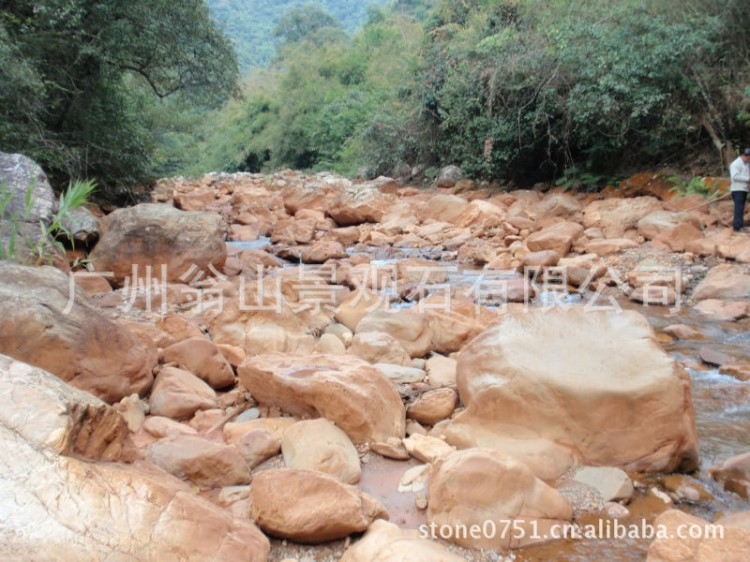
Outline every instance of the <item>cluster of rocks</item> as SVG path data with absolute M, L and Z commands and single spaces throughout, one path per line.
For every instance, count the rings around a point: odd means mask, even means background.
M 670 199 L 661 178 L 636 177 L 605 197 L 525 191 L 492 193 L 462 179 L 430 192 L 399 186 L 387 177 L 357 185 L 337 176 L 287 172 L 268 177 L 240 174 L 160 182 L 150 203 L 116 211 L 101 219 L 99 241 L 89 256 L 98 273 L 70 276 L 56 268 L 0 264 L 0 433 L 6 452 L 0 474 L 0 510 L 13 514 L 0 528 L 0 556 L 13 557 L 31 551 L 83 560 L 113 559 L 268 560 L 270 537 L 314 545 L 365 533 L 345 551 L 342 560 L 461 560 L 444 543 L 389 523 L 389 499 L 366 492 L 361 481 L 372 456 L 403 463 L 403 474 L 391 493 L 412 492 L 424 522 L 438 529 L 482 528 L 487 521 L 510 521 L 524 533 L 442 533 L 437 537 L 465 547 L 494 550 L 520 547 L 544 540 L 545 530 L 574 522 L 586 508 L 572 489 L 592 494 L 601 517 L 629 517 L 624 505 L 635 492 L 629 474 L 685 472 L 698 468 L 699 451 L 689 378 L 682 366 L 666 354 L 649 322 L 636 311 L 559 308 L 492 307 L 450 283 L 445 263 L 505 272 L 505 300 L 522 303 L 535 293 L 536 281 L 564 272 L 566 290 L 621 291 L 620 273 L 629 299 L 651 303 L 653 287 L 670 307 L 684 297 L 700 315 L 735 320 L 746 316 L 750 284 L 750 237 L 726 233 L 727 208 L 703 206 L 693 198 Z M 678 276 L 658 276 L 641 262 L 622 272 L 629 252 L 645 244 L 694 267 L 702 255 L 725 261 L 708 270 L 698 287 Z M 717 477 L 738 489 L 749 482 L 747 460 L 717 470 Z M 649 559 L 666 561 L 685 545 L 655 541 Z M 728 524 L 739 546 L 750 537 L 739 520 Z M 395 258 L 387 275 L 372 257 Z M 690 337 L 686 330 L 672 325 L 673 337 Z M 683 516 L 666 514 L 670 526 Z M 689 548 L 720 548 L 709 542 Z

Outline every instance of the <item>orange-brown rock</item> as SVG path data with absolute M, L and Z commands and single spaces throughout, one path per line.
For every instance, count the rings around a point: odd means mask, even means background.
M 427 354 L 430 349 L 432 341 L 432 331 L 428 317 L 412 309 L 387 311 L 376 310 L 363 317 L 356 325 L 356 333 L 379 332 L 384 332 L 389 334 L 397 340 L 412 357 L 422 357 Z
M 177 420 L 186 420 L 199 410 L 215 408 L 217 404 L 216 394 L 210 386 L 190 372 L 173 367 L 163 367 L 156 378 L 150 398 L 150 411 L 153 415 L 166 417 Z
M 535 252 L 547 250 L 554 250 L 562 257 L 568 254 L 572 245 L 582 234 L 584 229 L 582 225 L 572 222 L 559 222 L 551 225 L 529 236 L 526 243 L 530 251 Z
M 700 284 L 696 288 L 693 294 L 693 298 L 697 301 L 707 299 L 739 300 L 750 298 L 750 276 L 747 271 L 743 266 L 728 264 L 721 264 L 712 268 Z
M 70 279 L 63 272 L 51 267 L 30 268 L 2 260 L 0 269 L 0 352 L 48 371 L 75 387 L 88 391 L 109 403 L 114 403 L 134 393 L 143 394 L 151 387 L 153 380 L 152 370 L 158 360 L 155 346 L 131 333 L 125 326 L 114 322 L 104 315 L 78 289 L 70 296 Z
M 282 451 L 285 465 L 289 468 L 318 471 L 329 475 L 346 484 L 355 484 L 360 480 L 361 474 L 360 460 L 357 451 L 348 436 L 331 422 L 323 418 L 312 420 L 305 420 L 295 423 L 284 432 L 282 440 Z
M 485 447 L 493 434 L 501 438 L 533 442 L 540 439 L 573 452 L 584 464 L 622 467 L 626 470 L 651 471 L 692 470 L 698 465 L 698 447 L 689 378 L 679 364 L 661 349 L 647 320 L 636 312 L 568 310 L 554 309 L 511 314 L 476 338 L 461 352 L 458 364 L 458 390 L 466 409 L 454 418 L 459 435 L 448 442 L 459 442 L 462 424 L 477 428 L 476 439 L 482 438 Z M 574 342 L 577 333 L 582 339 L 580 345 Z M 581 346 L 585 346 L 586 354 L 579 353 Z M 613 349 L 611 341 L 619 342 Z
M 162 439 L 148 446 L 145 453 L 147 459 L 178 478 L 189 481 L 203 489 L 210 489 L 250 483 L 251 477 L 248 465 L 237 447 L 214 442 L 197 436 L 180 435 Z
M 375 519 L 388 518 L 384 508 L 375 500 L 355 487 L 344 484 L 325 474 L 313 471 L 288 469 L 273 469 L 258 473 L 255 477 L 251 489 L 252 517 L 258 526 L 270 535 L 303 543 L 317 544 L 346 537 L 353 533 L 360 533 L 366 530 Z
M 418 302 L 417 310 L 421 309 L 428 319 L 431 332 L 431 351 L 439 353 L 450 353 L 461 350 L 465 345 L 499 319 L 497 312 L 476 304 L 473 300 L 459 296 L 455 296 L 446 301 L 442 296 L 433 296 Z
M 733 492 L 747 499 L 750 495 L 750 451 L 730 458 L 711 468 L 709 472 L 712 478 L 722 484 L 725 489 Z
M 413 419 L 425 425 L 432 425 L 451 416 L 457 405 L 457 396 L 454 390 L 449 388 L 443 388 L 426 392 L 418 397 L 408 406 L 406 414 L 408 418 Z
M 712 526 L 707 521 L 672 508 L 658 516 L 654 522 L 655 527 L 661 530 L 661 534 L 651 544 L 648 551 L 647 562 L 744 562 L 750 549 L 750 531 L 747 514 L 742 517 L 726 517 L 726 522 L 720 521 Z M 679 537 L 686 534 L 685 538 Z
M 132 461 L 136 457 L 126 421 L 119 412 L 92 395 L 68 385 L 53 375 L 39 368 L 0 355 L 0 425 L 12 430 L 34 447 L 53 451 L 61 455 L 74 455 L 93 460 L 116 461 Z
M 166 282 L 191 281 L 200 270 L 208 274 L 211 268 L 220 272 L 228 255 L 224 238 L 224 226 L 220 216 L 214 213 L 184 212 L 166 205 L 156 204 L 142 204 L 137 206 L 118 210 L 104 218 L 102 236 L 89 257 L 98 272 L 112 272 L 110 281 L 117 286 L 122 286 L 126 279 L 130 279 L 131 287 L 135 268 L 137 278 L 147 278 L 150 267 L 152 279 L 163 279 L 162 268 L 166 274 Z
M 396 525 L 383 520 L 376 520 L 370 526 L 364 537 L 348 548 L 343 555 L 339 562 L 423 562 L 427 561 L 440 562 L 464 562 L 464 558 L 449 551 L 443 546 L 434 541 L 426 540 L 418 530 L 403 530 Z
M 606 238 L 621 238 L 627 230 L 635 228 L 641 219 L 652 212 L 661 210 L 662 206 L 661 202 L 654 197 L 646 196 L 625 199 L 611 198 L 592 202 L 584 208 L 584 223 L 585 228 L 596 227 L 602 230 Z
M 238 369 L 240 380 L 258 402 L 279 407 L 284 411 L 303 417 L 323 417 L 333 422 L 347 434 L 355 443 L 385 441 L 390 437 L 402 438 L 404 434 L 405 412 L 400 397 L 388 379 L 374 367 L 360 359 L 350 356 L 312 354 L 304 356 L 269 354 L 248 358 Z
M 170 346 L 164 350 L 164 363 L 175 363 L 179 368 L 189 371 L 207 383 L 214 389 L 222 389 L 231 386 L 235 383 L 235 376 L 230 365 L 214 343 L 203 336 L 183 340 Z
M 534 476 L 524 464 L 514 459 L 488 451 L 472 449 L 456 452 L 435 462 L 430 476 L 427 521 L 439 529 L 444 526 L 457 531 L 449 536 L 438 537 L 467 547 L 493 550 L 524 546 L 536 542 L 529 531 L 534 528 L 547 529 L 572 519 L 572 508 L 569 502 L 558 492 Z M 525 530 L 523 537 L 519 534 L 499 532 L 470 534 L 458 532 L 458 525 L 482 527 L 488 521 L 498 522 L 509 521 L 516 526 Z

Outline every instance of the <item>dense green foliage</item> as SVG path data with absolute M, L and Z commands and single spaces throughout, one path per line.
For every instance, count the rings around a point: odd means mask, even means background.
M 323 36 L 295 38 L 280 45 L 273 66 L 247 83 L 245 101 L 231 103 L 218 117 L 219 126 L 205 132 L 205 160 L 193 169 L 261 170 L 281 167 L 330 168 L 350 174 L 366 166 L 370 173 L 394 173 L 414 167 L 458 164 L 474 177 L 510 179 L 529 185 L 538 180 L 584 174 L 588 177 L 603 177 L 631 167 L 683 162 L 694 153 L 708 155 L 705 165 L 724 171 L 719 149 L 750 142 L 749 111 L 750 61 L 750 13 L 740 0 L 685 0 L 678 6 L 671 0 L 631 0 L 613 5 L 603 0 L 436 0 L 400 0 L 379 11 L 371 10 L 367 24 L 350 38 L 330 26 Z
M 164 0 L 97 1 L 83 0 L 0 0 L 0 129 L 0 150 L 24 153 L 38 161 L 53 178 L 98 177 L 106 187 L 149 179 L 158 163 L 153 159 L 160 126 L 176 120 L 184 109 L 194 113 L 200 108 L 221 105 L 236 88 L 238 75 L 236 59 L 230 44 L 211 19 L 203 0 L 187 0 L 177 3 Z
M 235 43 L 242 71 L 246 73 L 253 68 L 266 67 L 272 60 L 278 40 L 274 32 L 282 16 L 291 10 L 312 4 L 321 8 L 331 15 L 349 33 L 353 33 L 366 21 L 368 5 L 382 5 L 386 0 L 357 1 L 353 0 L 207 0 L 212 16 L 223 25 L 227 34 Z

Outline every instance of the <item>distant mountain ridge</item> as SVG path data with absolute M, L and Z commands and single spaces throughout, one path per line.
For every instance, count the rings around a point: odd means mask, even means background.
M 273 35 L 273 31 L 280 17 L 290 9 L 309 3 L 320 5 L 338 19 L 348 33 L 356 31 L 366 20 L 368 5 L 384 5 L 387 0 L 371 0 L 367 1 L 349 0 L 206 0 L 213 18 L 221 23 L 227 36 L 235 42 L 242 73 L 246 74 L 254 67 L 267 66 L 274 54 L 276 45 Z

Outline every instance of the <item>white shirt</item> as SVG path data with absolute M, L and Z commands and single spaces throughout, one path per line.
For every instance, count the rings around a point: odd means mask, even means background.
M 739 157 L 732 162 L 729 169 L 730 173 L 731 184 L 730 191 L 741 191 L 748 192 L 748 183 L 750 180 L 750 164 L 746 164 L 741 157 Z

